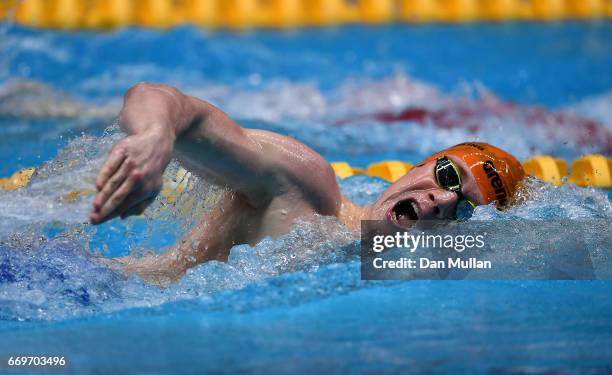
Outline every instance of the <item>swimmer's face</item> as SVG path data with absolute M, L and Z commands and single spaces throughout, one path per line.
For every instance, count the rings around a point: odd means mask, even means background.
M 411 227 L 419 220 L 454 219 L 460 194 L 445 189 L 438 185 L 434 170 L 437 161 L 433 160 L 415 167 L 388 188 L 382 195 L 370 208 L 368 219 L 373 220 L 391 220 L 395 225 L 405 228 Z M 450 155 L 447 157 L 453 160 L 459 169 L 461 176 L 461 192 L 464 198 L 468 198 L 478 205 L 486 204 L 485 199 L 479 189 L 472 172 L 461 158 Z

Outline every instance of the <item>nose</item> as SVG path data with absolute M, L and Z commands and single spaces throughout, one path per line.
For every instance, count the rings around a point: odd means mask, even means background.
M 416 191 L 414 196 L 419 212 L 419 219 L 434 219 L 453 218 L 455 209 L 457 204 L 457 194 L 453 192 L 438 188 L 420 191 Z

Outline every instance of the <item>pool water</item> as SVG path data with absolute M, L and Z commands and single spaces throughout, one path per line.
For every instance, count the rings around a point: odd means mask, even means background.
M 349 27 L 279 33 L 270 31 L 237 33 L 205 32 L 186 26 L 165 32 L 137 29 L 101 33 L 36 31 L 5 24 L 0 27 L 0 176 L 24 167 L 40 167 L 28 188 L 0 194 L 0 358 L 14 354 L 66 355 L 71 373 L 124 373 L 136 367 L 143 373 L 261 372 L 298 373 L 361 372 L 583 372 L 604 373 L 612 371 L 612 283 L 612 262 L 602 260 L 595 268 L 596 281 L 361 281 L 358 237 L 328 216 L 297 224 L 291 232 L 277 240 L 265 239 L 255 247 L 235 246 L 227 263 L 210 262 L 191 269 L 179 283 L 162 289 L 126 277 L 108 267 L 98 258 L 163 250 L 174 243 L 222 194 L 221 189 L 192 175 L 184 184 L 187 190 L 172 201 L 160 196 L 144 217 L 92 227 L 85 223 L 92 195 L 85 193 L 72 200 L 61 199 L 71 192 L 90 190 L 96 173 L 112 143 L 121 137 L 114 124 L 124 90 L 141 80 L 167 83 L 217 104 L 245 126 L 265 128 L 299 138 L 332 161 L 341 160 L 359 166 L 388 158 L 416 162 L 433 151 L 467 140 L 491 142 L 524 158 L 537 154 L 549 154 L 570 160 L 592 151 L 609 155 L 612 150 L 612 23 L 590 23 Z M 476 208 L 474 220 L 532 219 L 611 220 L 612 206 L 607 191 L 565 185 L 557 188 L 530 178 L 527 202 L 502 213 L 489 206 Z M 360 204 L 372 202 L 389 184 L 374 178 L 359 176 L 340 181 L 342 191 Z M 522 255 L 537 239 L 524 236 L 507 243 L 507 250 Z M 612 244 L 605 242 L 590 249 L 592 259 L 608 260 Z M 409 108 L 426 116 L 390 122 L 380 119 L 396 116 Z M 179 167 L 174 161 L 165 175 L 171 184 Z M 594 244 L 601 234 L 593 231 L 586 236 Z

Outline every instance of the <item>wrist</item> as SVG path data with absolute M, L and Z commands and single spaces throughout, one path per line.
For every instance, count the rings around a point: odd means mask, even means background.
M 160 124 L 158 123 L 150 126 L 149 132 L 150 134 L 160 140 L 164 140 L 174 144 L 176 137 L 174 130 L 171 126 L 164 124 Z
M 160 151 L 165 155 L 164 159 L 167 159 L 173 152 L 176 138 L 173 131 L 167 127 L 161 126 L 151 126 L 145 135 L 150 138 L 149 139 L 151 143 L 155 145 L 155 148 Z

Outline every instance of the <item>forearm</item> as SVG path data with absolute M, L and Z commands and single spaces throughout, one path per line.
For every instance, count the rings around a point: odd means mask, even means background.
M 188 269 L 202 263 L 213 260 L 226 261 L 231 248 L 236 245 L 247 243 L 248 234 L 242 229 L 244 217 L 239 215 L 249 215 L 251 209 L 245 202 L 235 195 L 226 193 L 217 207 L 208 212 L 196 226 L 172 247 L 162 254 L 157 255 L 149 254 L 143 257 L 135 257 L 129 256 L 117 259 L 123 265 L 126 272 L 138 274 L 144 279 L 155 284 L 164 284 L 179 280 Z
M 147 254 L 141 257 L 127 256 L 115 259 L 122 267 L 127 274 L 137 274 L 146 281 L 159 285 L 162 285 L 177 281 L 185 274 L 186 270 L 204 262 L 212 260 L 217 260 L 226 261 L 231 245 L 227 245 L 223 248 L 219 248 L 220 244 L 215 241 L 210 239 L 207 231 L 199 224 L 186 238 L 180 241 L 174 246 L 164 253 L 160 254 Z

